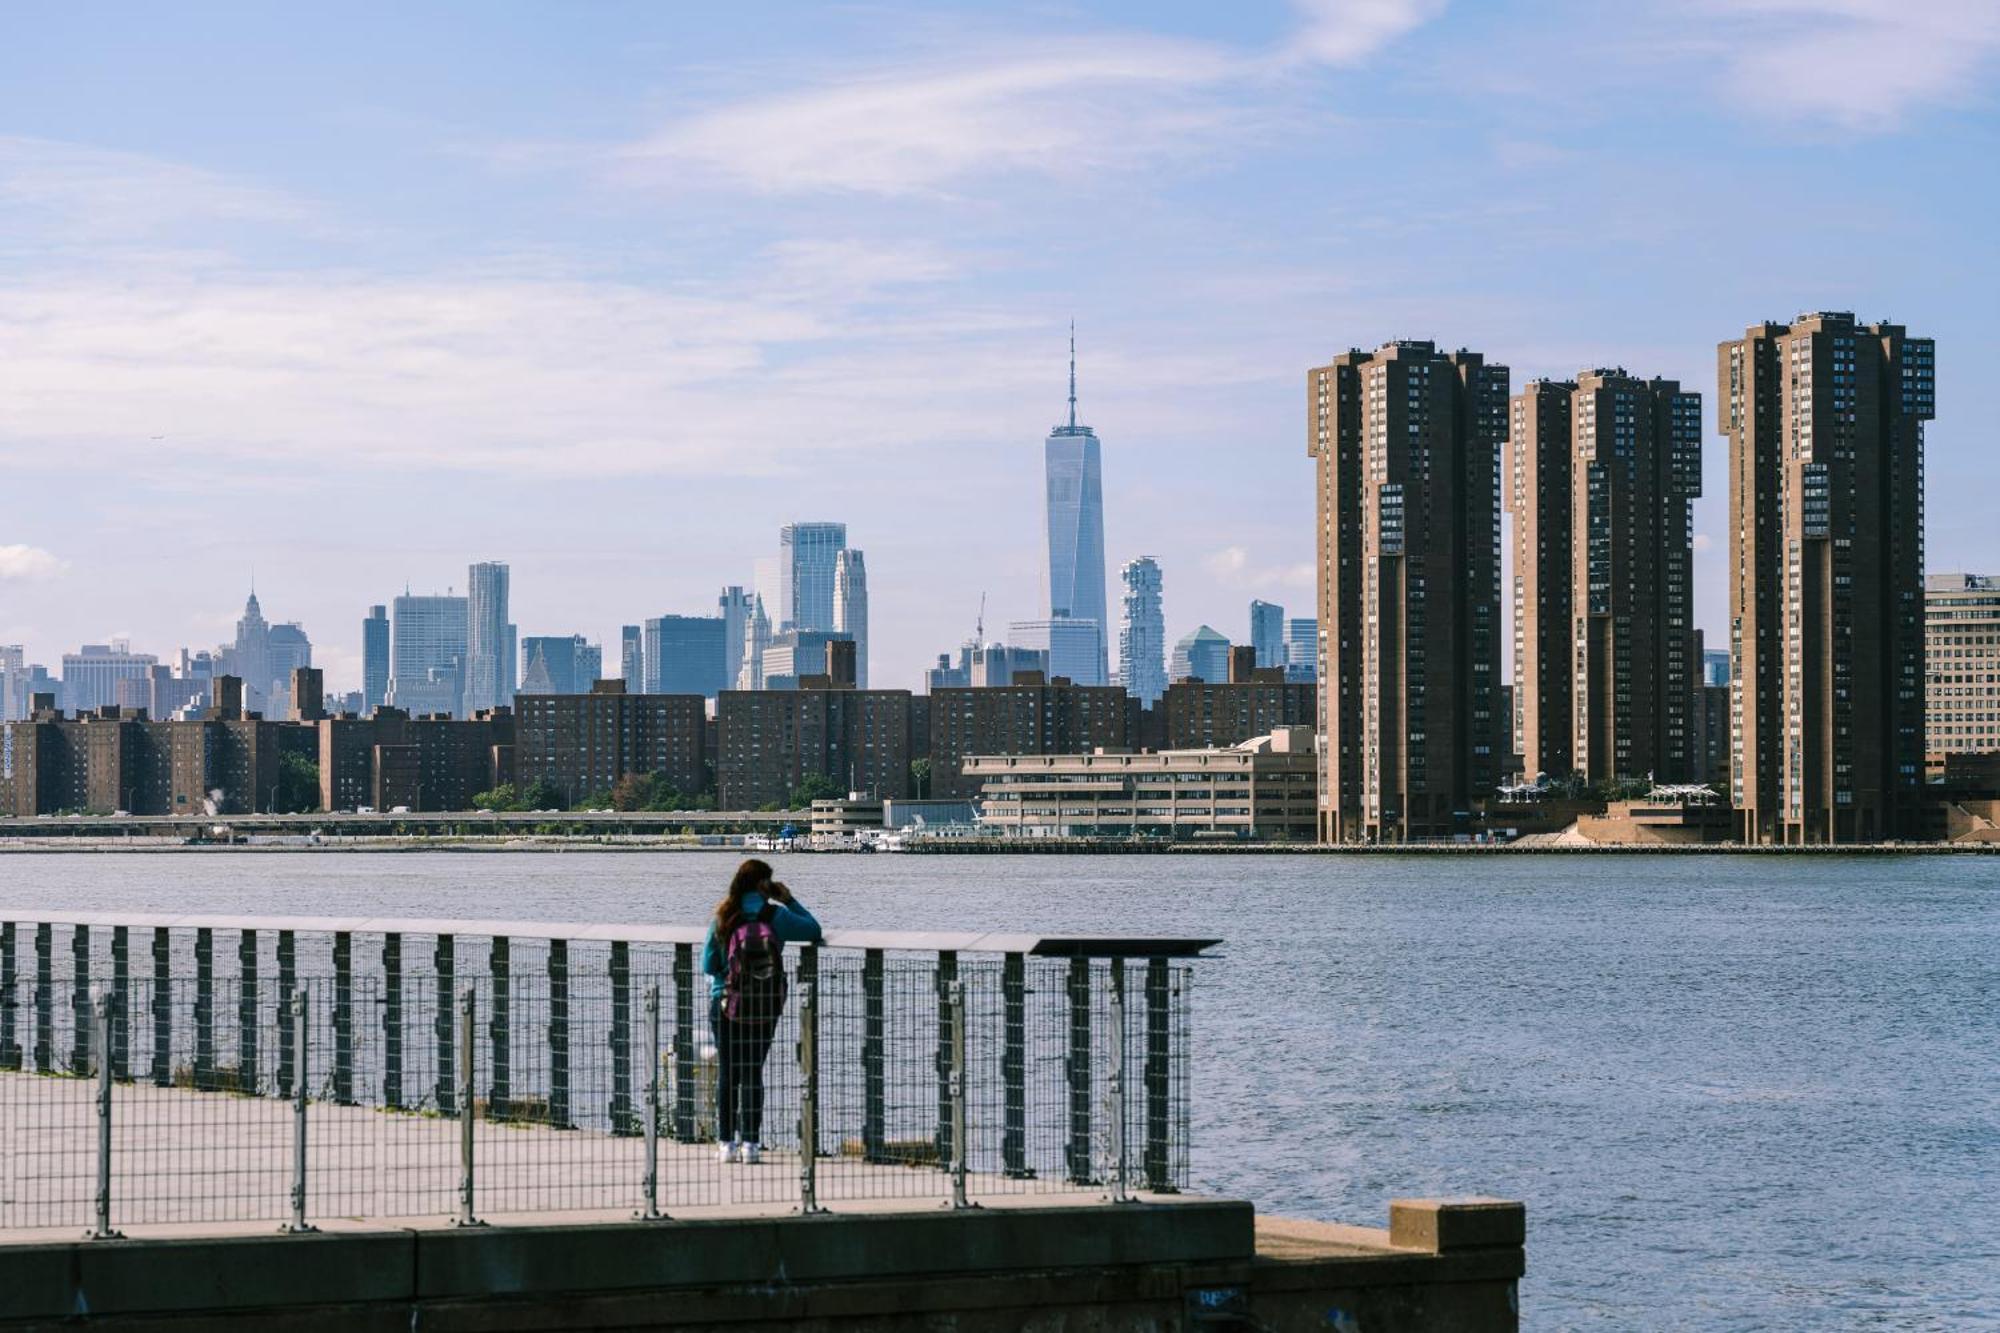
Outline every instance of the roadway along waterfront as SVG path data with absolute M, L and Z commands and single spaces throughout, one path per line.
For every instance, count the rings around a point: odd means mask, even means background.
M 1531 1268 L 1522 1288 L 1527 1328 L 1991 1327 L 2000 1293 L 2000 861 L 1982 857 L 1731 857 L 1680 854 L 1555 860 L 1531 857 L 777 857 L 779 872 L 830 926 L 1222 936 L 1220 956 L 1198 965 L 1193 989 L 1195 1188 L 1248 1198 L 1269 1212 L 1371 1222 L 1388 1196 L 1488 1193 L 1527 1201 Z M 0 906 L 71 910 L 404 915 L 698 922 L 720 894 L 735 857 L 705 853 L 570 854 L 121 857 L 88 852 L 0 858 Z

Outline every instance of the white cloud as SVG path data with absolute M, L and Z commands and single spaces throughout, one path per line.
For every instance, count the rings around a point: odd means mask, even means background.
M 1361 61 L 1441 12 L 1445 8 L 1444 0 L 1294 0 L 1302 19 L 1289 44 L 1294 57 L 1334 65 L 1350 65 Z
M 137 236 L 179 223 L 223 221 L 296 224 L 309 219 L 307 206 L 288 195 L 194 167 L 136 154 L 32 137 L 0 136 L 0 216 L 18 212 L 61 227 L 66 240 Z
M 41 580 L 54 577 L 67 567 L 67 563 L 46 549 L 22 544 L 0 545 L 0 581 L 18 581 Z
M 1246 547 L 1233 545 L 1212 552 L 1203 558 L 1203 566 L 1216 581 L 1228 587 L 1271 593 L 1286 588 L 1312 588 L 1316 586 L 1317 570 L 1310 561 L 1287 565 L 1258 565 Z
M 1965 102 L 1983 94 L 2000 48 L 2000 5 L 1991 0 L 1710 0 L 1682 12 L 1699 20 L 1722 19 L 1726 25 L 1714 48 L 1727 65 L 1730 92 L 1754 104 L 1790 116 L 1827 121 L 1851 130 L 1889 130 L 1911 113 L 1932 105 Z
M 820 190 L 899 195 L 947 191 L 974 177 L 1027 173 L 1069 179 L 1124 169 L 1167 156 L 1199 154 L 1222 131 L 1247 120 L 1260 83 L 1277 71 L 1302 65 L 1352 66 L 1441 10 L 1443 0 L 1301 0 L 1297 27 L 1274 52 L 1243 52 L 1216 44 L 1131 34 L 1051 41 L 866 73 L 795 92 L 749 99 L 683 118 L 614 153 L 617 175 L 629 181 L 681 185 L 689 171 L 770 194 Z

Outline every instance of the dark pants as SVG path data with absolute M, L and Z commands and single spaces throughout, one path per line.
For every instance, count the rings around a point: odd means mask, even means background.
M 764 1068 L 776 1031 L 775 1024 L 736 1023 L 723 1016 L 721 998 L 711 998 L 710 1023 L 718 1053 L 718 1141 L 730 1141 L 760 1142 L 765 1097 Z

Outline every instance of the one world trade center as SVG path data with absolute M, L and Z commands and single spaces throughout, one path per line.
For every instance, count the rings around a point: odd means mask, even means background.
M 1045 444 L 1048 637 L 1051 675 L 1068 675 L 1078 684 L 1100 685 L 1108 682 L 1106 583 L 1100 443 L 1091 427 L 1077 423 L 1074 334 L 1071 330 L 1068 422 L 1053 428 Z

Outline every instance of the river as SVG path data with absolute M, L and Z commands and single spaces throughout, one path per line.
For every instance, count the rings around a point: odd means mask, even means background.
M 1536 1329 L 2000 1329 L 2000 859 L 1963 857 L 966 857 L 780 857 L 780 873 L 829 925 L 1221 936 L 1227 943 L 1199 969 L 1195 1001 L 1195 1185 L 1251 1200 L 1264 1210 L 1381 1226 L 1390 1196 L 1482 1193 L 1526 1200 L 1530 1227 L 1523 1324 Z M 720 894 L 733 860 L 708 853 L 0 854 L 0 906 L 698 922 Z

